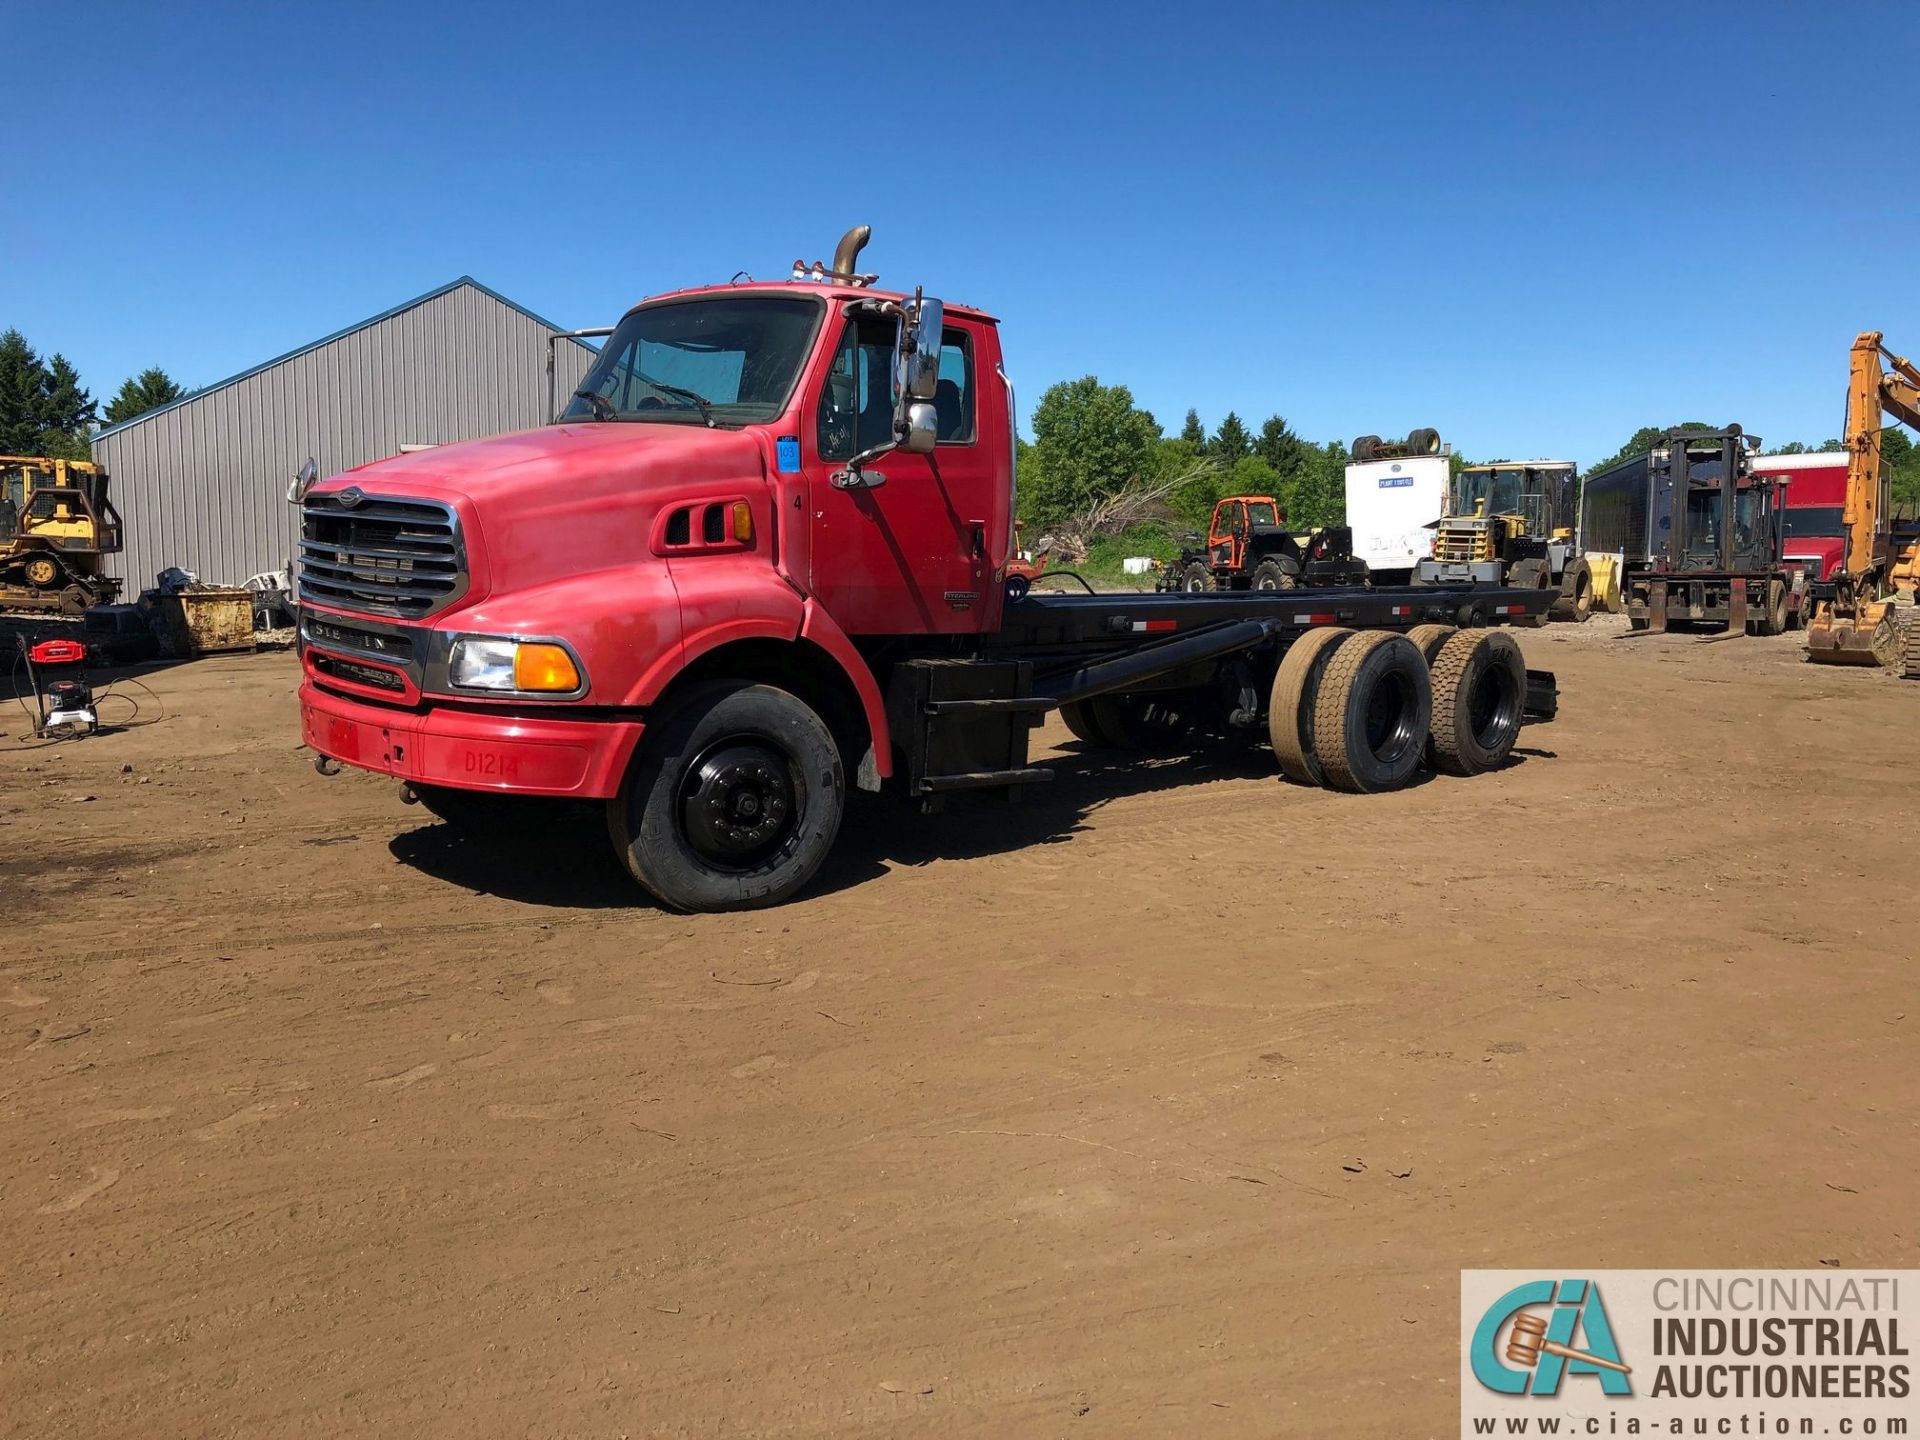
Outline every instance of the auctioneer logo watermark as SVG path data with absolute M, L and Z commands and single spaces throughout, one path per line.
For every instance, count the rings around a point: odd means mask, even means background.
M 1920 1271 L 1821 1270 L 1806 1271 L 1587 1271 L 1582 1274 L 1501 1270 L 1463 1270 L 1461 1288 L 1461 1399 L 1462 1435 L 1678 1435 L 1908 1435 L 1920 1416 L 1909 1346 L 1920 1341 Z

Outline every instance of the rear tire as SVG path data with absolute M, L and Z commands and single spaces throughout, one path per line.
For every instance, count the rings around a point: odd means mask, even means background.
M 1526 670 L 1519 646 L 1510 634 L 1488 630 L 1460 632 L 1440 648 L 1431 666 L 1432 700 L 1431 734 L 1433 763 L 1442 772 L 1463 777 L 1497 768 L 1508 760 L 1520 732 L 1527 689 Z
M 617 852 L 632 876 L 664 905 L 682 911 L 718 911 L 771 906 L 789 898 L 814 877 L 836 838 L 845 806 L 845 783 L 839 747 L 821 716 L 787 690 L 743 681 L 722 681 L 694 687 L 651 726 L 620 793 L 607 802 L 607 824 Z
M 1324 786 L 1326 775 L 1315 750 L 1314 719 L 1321 678 L 1334 649 L 1356 632 L 1342 626 L 1310 630 L 1287 649 L 1275 675 L 1269 698 L 1269 733 L 1275 757 L 1283 774 L 1297 783 Z
M 1355 637 L 1331 658 L 1319 687 L 1314 716 L 1315 748 L 1330 787 L 1352 793 L 1377 793 L 1403 788 L 1420 766 L 1431 720 L 1432 696 L 1426 659 L 1410 638 L 1392 631 L 1367 631 Z
M 1429 664 L 1445 642 L 1458 632 L 1454 625 L 1439 623 L 1429 623 L 1416 626 L 1407 632 L 1407 637 L 1420 651 Z

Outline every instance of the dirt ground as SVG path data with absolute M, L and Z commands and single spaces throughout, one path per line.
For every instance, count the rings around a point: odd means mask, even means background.
M 1617 620 L 1523 636 L 1530 663 L 1559 671 L 1564 709 L 1503 773 L 1363 798 L 1289 787 L 1260 763 L 1117 763 L 1045 730 L 1060 780 L 1026 804 L 928 817 L 862 802 L 816 891 L 777 912 L 687 919 L 648 908 L 615 869 L 592 823 L 466 842 L 368 776 L 318 777 L 298 745 L 289 655 L 212 659 L 145 675 L 168 712 L 159 725 L 37 751 L 0 738 L 1 900 L 8 921 L 0 1000 L 0 1435 L 1216 1436 L 1445 1434 L 1456 1427 L 1460 1267 L 1919 1265 L 1920 1086 L 1913 920 L 1917 683 L 1801 664 L 1797 640 L 1620 639 Z

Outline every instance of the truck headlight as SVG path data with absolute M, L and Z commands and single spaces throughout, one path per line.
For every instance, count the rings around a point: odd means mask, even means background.
M 453 641 L 448 667 L 448 678 L 452 687 L 504 693 L 566 694 L 582 691 L 584 684 L 579 665 L 567 647 L 559 643 L 478 636 L 460 636 Z

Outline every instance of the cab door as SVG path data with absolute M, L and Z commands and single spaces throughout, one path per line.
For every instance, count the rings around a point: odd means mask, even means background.
M 810 417 L 801 437 L 809 503 L 808 588 L 846 632 L 853 635 L 975 633 L 998 622 L 998 578 L 1006 536 L 993 534 L 996 515 L 1005 529 L 1006 498 L 994 503 L 995 486 L 1004 485 L 997 453 L 983 440 L 992 376 L 982 373 L 979 338 L 964 321 L 944 327 L 937 401 L 940 439 L 930 454 L 887 453 L 863 468 L 872 484 L 842 489 L 833 483 L 850 458 L 892 437 L 895 325 L 886 317 L 846 316 L 825 376 L 810 399 Z
M 1208 543 L 1211 562 L 1214 567 L 1237 570 L 1241 567 L 1243 542 L 1247 532 L 1247 523 L 1244 501 L 1223 501 L 1216 508 L 1211 523 Z

